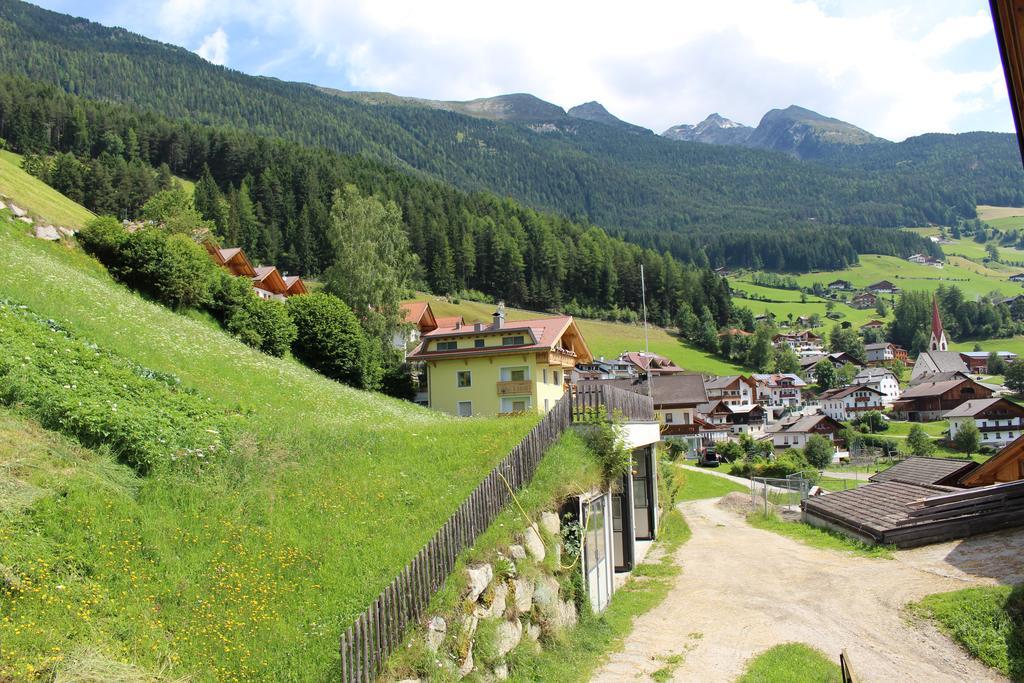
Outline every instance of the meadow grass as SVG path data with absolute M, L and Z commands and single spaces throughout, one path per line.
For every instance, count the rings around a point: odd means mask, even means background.
M 891 559 L 893 556 L 891 547 L 871 545 L 855 540 L 837 532 L 817 528 L 801 522 L 792 522 L 784 520 L 775 514 L 751 513 L 747 518 L 747 522 L 753 527 L 782 535 L 810 546 L 822 549 L 849 552 L 859 556 Z
M 930 595 L 908 606 L 912 612 L 934 620 L 940 628 L 960 644 L 973 656 L 1015 681 L 1024 681 L 1024 583 L 1016 586 L 986 586 Z
M 680 486 L 677 500 L 684 501 L 712 498 L 716 498 L 732 492 L 749 492 L 749 488 L 727 479 L 677 466 L 676 471 L 676 479 Z
M 831 659 L 821 651 L 801 643 L 788 643 L 775 646 L 752 659 L 748 664 L 742 676 L 737 679 L 736 683 L 839 683 L 841 675 L 838 657 Z
M 455 419 L 400 401 L 352 389 L 321 377 L 292 360 L 262 355 L 210 326 L 150 302 L 112 281 L 96 262 L 68 246 L 28 238 L 22 224 L 0 219 L 0 251 L 6 255 L 0 294 L 58 322 L 81 339 L 133 363 L 174 376 L 212 406 L 241 416 L 245 429 L 232 455 L 195 477 L 172 472 L 139 477 L 101 451 L 56 469 L 17 468 L 18 451 L 8 452 L 0 471 L 41 492 L 29 507 L 12 513 L 3 525 L 0 564 L 25 590 L 0 592 L 0 679 L 54 674 L 53 653 L 98 652 L 109 662 L 131 663 L 147 671 L 205 679 L 311 680 L 329 677 L 337 663 L 338 636 L 437 529 L 494 464 L 536 423 L 536 416 L 511 419 Z
M 652 352 L 669 358 L 684 369 L 712 374 L 735 374 L 744 370 L 740 367 L 695 347 L 668 330 L 651 324 L 648 330 L 649 345 Z M 586 319 L 576 319 L 589 349 L 595 357 L 615 358 L 624 351 L 642 351 L 645 347 L 645 337 L 642 325 L 638 325 Z M 437 296 L 421 294 L 414 300 L 429 301 L 434 314 L 439 317 L 463 316 L 467 322 L 481 321 L 489 322 L 495 309 L 495 304 L 461 300 L 456 304 Z M 552 314 L 507 307 L 506 314 L 509 321 L 546 317 Z
M 91 212 L 24 171 L 21 167 L 21 156 L 7 151 L 0 151 L 0 194 L 4 194 L 20 207 L 27 210 L 31 216 L 38 218 L 47 223 L 73 228 L 79 228 L 94 215 Z
M 981 220 L 988 221 L 993 219 L 997 219 L 1009 217 L 1024 217 L 1024 208 L 1020 207 L 1008 207 L 988 205 L 978 205 L 976 208 L 978 216 Z

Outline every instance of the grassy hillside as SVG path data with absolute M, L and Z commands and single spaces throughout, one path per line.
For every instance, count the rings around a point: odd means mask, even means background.
M 98 681 L 109 677 L 115 662 L 132 663 L 147 672 L 201 680 L 235 678 L 311 680 L 331 677 L 339 633 L 430 536 L 484 474 L 531 426 L 534 419 L 455 419 L 328 381 L 290 360 L 279 360 L 257 353 L 207 325 L 148 302 L 112 281 L 94 261 L 69 248 L 28 238 L 24 225 L 0 218 L 0 249 L 7 265 L 0 279 L 0 299 L 15 300 L 120 358 L 175 377 L 216 411 L 236 415 L 243 427 L 233 451 L 194 475 L 171 470 L 141 477 L 102 449 L 93 454 L 66 444 L 56 449 L 17 445 L 39 430 L 14 423 L 15 447 L 0 451 L 0 491 L 19 490 L 16 509 L 4 495 L 0 528 L 0 678 L 23 679 L 42 669 L 47 678 L 60 666 L 99 668 Z
M 75 228 L 80 228 L 93 214 L 85 208 L 74 202 L 39 180 L 21 169 L 21 156 L 7 151 L 0 151 L 0 193 L 9 197 L 20 207 L 30 211 L 31 215 L 51 224 Z
M 686 370 L 716 374 L 728 374 L 742 371 L 739 367 L 698 349 L 678 338 L 662 327 L 649 326 L 650 350 L 671 359 Z M 578 323 L 589 348 L 595 357 L 614 358 L 624 351 L 640 351 L 645 348 L 644 329 L 639 325 L 580 319 Z M 435 314 L 440 317 L 461 315 L 469 322 L 490 320 L 495 308 L 493 304 L 462 300 L 457 305 L 440 297 L 423 294 L 416 299 L 429 301 Z M 550 315 L 521 309 L 509 308 L 506 313 L 509 320 L 516 320 L 543 317 Z

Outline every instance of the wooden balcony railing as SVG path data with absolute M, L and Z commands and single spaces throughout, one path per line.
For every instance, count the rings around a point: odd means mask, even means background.
M 532 391 L 532 382 L 528 380 L 522 381 L 500 381 L 496 384 L 498 396 L 531 395 Z

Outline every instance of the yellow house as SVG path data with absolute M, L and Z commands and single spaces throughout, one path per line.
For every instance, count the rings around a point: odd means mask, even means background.
M 450 326 L 441 327 L 423 334 L 419 346 L 407 357 L 411 361 L 423 362 L 427 370 L 428 403 L 431 408 L 460 416 L 505 414 L 532 411 L 545 414 L 564 394 L 569 374 L 578 362 L 591 362 L 592 356 L 572 317 L 568 316 L 505 322 L 504 305 L 500 305 L 491 323 L 463 323 L 457 320 Z

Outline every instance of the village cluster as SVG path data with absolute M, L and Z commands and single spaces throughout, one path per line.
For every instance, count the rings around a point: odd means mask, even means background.
M 594 358 L 572 317 L 556 317 L 508 322 L 501 305 L 490 323 L 466 323 L 461 317 L 437 318 L 426 301 L 403 304 L 411 332 L 396 333 L 395 344 L 412 349 L 407 356 L 419 381 L 418 403 L 459 416 L 488 415 L 530 411 L 545 413 L 566 391 L 592 384 L 606 384 L 652 396 L 665 441 L 678 443 L 695 455 L 742 434 L 771 442 L 776 450 L 804 447 L 811 435 L 820 434 L 833 442 L 837 459 L 844 455 L 843 431 L 847 423 L 868 411 L 881 411 L 900 421 L 925 422 L 948 419 L 950 441 L 966 420 L 974 420 L 980 431 L 982 445 L 999 449 L 1020 437 L 1024 428 L 1024 408 L 1001 396 L 1002 387 L 984 382 L 989 353 L 952 351 L 937 308 L 934 304 L 930 346 L 913 361 L 906 387 L 891 367 L 894 362 L 909 364 L 907 351 L 889 342 L 865 344 L 866 362 L 862 364 L 845 352 L 826 353 L 822 338 L 811 331 L 781 333 L 772 338 L 775 347 L 790 346 L 800 359 L 801 372 L 718 376 L 691 373 L 658 354 L 628 351 L 615 358 Z M 849 384 L 814 392 L 815 370 L 822 361 L 856 370 Z M 1017 361 L 1015 353 L 999 352 L 1005 362 Z M 866 322 L 862 328 L 882 327 L 880 320 Z
M 835 465 L 852 457 L 845 442 L 849 425 L 873 410 L 882 420 L 916 422 L 948 421 L 947 439 L 951 442 L 969 421 L 980 432 L 979 446 L 997 454 L 981 464 L 973 459 L 909 457 L 875 476 L 864 486 L 831 494 L 818 488 L 801 503 L 803 520 L 809 524 L 831 528 L 868 542 L 912 546 L 1019 524 L 1024 517 L 1024 438 L 1024 408 L 1002 395 L 1003 387 L 985 382 L 989 353 L 951 351 L 937 304 L 933 299 L 929 347 L 914 359 L 891 343 L 865 344 L 866 362 L 862 364 L 846 353 L 826 353 L 821 338 L 810 331 L 775 334 L 773 345 L 791 347 L 800 359 L 801 372 L 714 376 L 692 373 L 658 354 L 628 351 L 615 358 L 594 358 L 574 319 L 568 316 L 509 321 L 501 304 L 489 322 L 467 322 L 462 317 L 438 318 L 426 301 L 403 303 L 408 330 L 395 335 L 395 345 L 408 349 L 407 359 L 419 382 L 418 403 L 458 416 L 493 415 L 527 412 L 548 413 L 564 394 L 583 404 L 606 388 L 650 396 L 658 428 L 656 435 L 639 445 L 648 460 L 655 441 L 709 464 L 726 441 L 769 442 L 768 453 L 806 448 L 815 436 L 829 440 Z M 829 365 L 855 371 L 849 383 L 822 391 L 817 388 L 815 374 Z M 613 509 L 629 508 L 633 488 L 650 484 L 643 478 L 610 495 Z M 628 571 L 619 553 L 613 553 L 615 571 Z M 905 384 L 892 367 L 911 366 Z M 1018 361 L 1014 353 L 999 353 L 1005 363 Z M 873 319 L 862 327 L 882 326 Z M 614 536 L 616 548 L 626 542 Z

